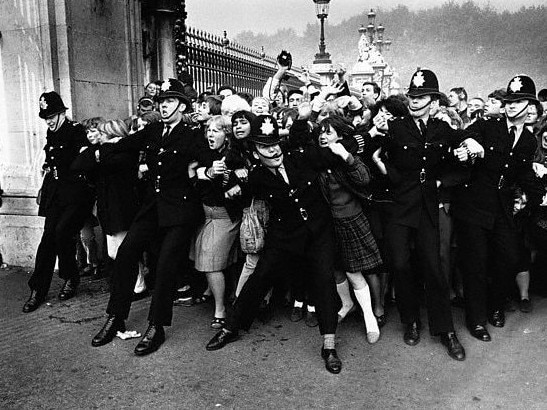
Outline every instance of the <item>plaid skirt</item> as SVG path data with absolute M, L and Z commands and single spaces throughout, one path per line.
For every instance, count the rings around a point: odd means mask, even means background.
M 211 207 L 203 205 L 205 216 L 205 221 L 201 228 L 198 230 L 195 241 L 192 243 L 190 251 L 190 259 L 195 260 L 195 270 L 202 272 L 211 272 L 222 271 L 232 264 L 237 260 L 237 251 L 239 247 L 238 241 L 240 220 L 232 222 L 225 207 Z
M 371 232 L 369 222 L 364 214 L 361 212 L 354 216 L 342 218 L 334 218 L 334 227 L 340 262 L 341 268 L 348 272 L 354 273 L 358 272 L 367 273 L 375 273 L 377 268 L 383 264 L 382 259 L 376 242 Z

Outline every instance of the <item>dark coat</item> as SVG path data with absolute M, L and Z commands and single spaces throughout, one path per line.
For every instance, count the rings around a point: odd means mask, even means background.
M 57 132 L 47 131 L 45 150 L 46 157 L 43 168 L 46 172 L 41 189 L 40 195 L 39 216 L 46 216 L 57 207 L 78 204 L 89 207 L 93 200 L 93 191 L 88 185 L 83 175 L 71 169 L 72 162 L 79 154 L 81 149 L 88 145 L 84 127 L 67 119 Z
M 283 179 L 275 175 L 266 167 L 259 165 L 250 172 L 248 187 L 250 194 L 260 199 L 266 200 L 270 206 L 270 216 L 265 246 L 286 250 L 292 253 L 304 253 L 308 238 L 328 229 L 332 229 L 332 218 L 329 206 L 322 193 L 319 184 L 319 173 L 329 167 L 343 164 L 342 160 L 327 149 L 317 147 L 311 144 L 302 148 L 285 153 L 283 162 L 290 184 L 288 186 Z
M 241 188 L 242 184 L 235 175 L 232 169 L 229 169 L 224 177 L 217 177 L 210 180 L 197 180 L 196 186 L 200 194 L 202 201 L 205 205 L 222 207 L 226 208 L 232 222 L 234 222 L 241 219 L 244 205 L 247 205 L 248 200 L 241 197 L 241 196 L 230 199 L 225 198 L 225 193 L 230 189 L 239 184 Z M 198 158 L 199 167 L 203 167 L 207 168 L 211 167 L 213 162 L 226 156 L 226 152 L 221 153 L 214 150 L 208 149 L 201 151 Z
M 146 155 L 146 163 L 149 169 L 149 174 L 144 201 L 137 215 L 137 219 L 153 207 L 157 207 L 158 227 L 164 227 L 188 224 L 197 225 L 203 221 L 203 210 L 199 195 L 188 175 L 188 165 L 197 158 L 200 150 L 207 149 L 204 137 L 181 122 L 173 129 L 167 137 L 163 138 L 163 123 L 153 123 L 135 134 L 116 143 L 116 152 L 132 151 L 137 152 L 144 150 Z
M 444 163 L 453 159 L 451 149 L 457 147 L 465 139 L 470 136 L 468 132 L 461 130 L 454 130 L 445 122 L 437 119 L 429 118 L 425 138 L 420 132 L 412 117 L 402 117 L 391 121 L 389 127 L 389 138 L 385 138 L 383 147 L 386 157 L 385 163 L 391 185 L 394 201 L 391 207 L 390 223 L 416 228 L 418 227 L 421 213 L 425 209 L 434 225 L 438 225 L 438 206 L 439 202 L 436 181 L 440 180 L 444 185 Z
M 467 182 L 457 188 L 454 193 L 453 204 L 454 217 L 485 228 L 491 229 L 497 216 L 505 214 L 512 225 L 513 221 L 514 192 L 516 187 L 520 187 L 528 196 L 528 206 L 531 210 L 540 203 L 542 194 L 541 185 L 532 168 L 533 157 L 538 143 L 533 135 L 525 127 L 516 145 L 513 149 L 513 142 L 509 134 L 506 119 L 478 120 L 468 127 L 469 131 L 476 133 L 476 139 L 484 147 L 485 157 L 477 159 L 474 165 L 470 170 L 470 176 Z
M 139 208 L 137 185 L 138 152 L 116 152 L 114 145 L 109 143 L 98 146 L 94 146 L 85 150 L 77 157 L 72 166 L 77 171 L 84 172 L 91 178 L 95 184 L 97 196 L 97 213 L 102 228 L 105 233 L 111 235 L 119 232 L 128 230 Z

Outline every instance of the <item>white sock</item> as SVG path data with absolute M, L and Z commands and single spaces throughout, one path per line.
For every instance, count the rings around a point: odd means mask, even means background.
M 307 311 L 313 313 L 315 312 L 315 307 L 311 305 L 307 305 Z
M 337 287 L 337 291 L 340 297 L 342 302 L 342 306 L 338 313 L 342 318 L 346 316 L 350 310 L 354 307 L 354 303 L 351 297 L 350 289 L 348 280 L 346 279 L 341 283 L 336 285 Z
M 295 300 L 294 303 L 294 307 L 298 308 L 302 308 L 303 307 L 303 303 L 304 302 L 300 301 Z
M 141 293 L 145 291 L 146 289 L 146 285 L 144 280 L 144 276 L 140 273 L 139 272 L 137 279 L 134 289 L 134 293 Z
M 358 290 L 354 290 L 356 298 L 363 311 L 366 328 L 368 333 L 379 333 L 378 325 L 372 309 L 370 292 L 368 286 Z

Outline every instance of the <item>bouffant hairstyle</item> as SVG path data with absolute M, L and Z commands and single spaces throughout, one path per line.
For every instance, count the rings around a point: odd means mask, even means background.
M 216 115 L 212 117 L 207 121 L 207 129 L 212 125 L 216 126 L 225 133 L 227 138 L 232 134 L 232 124 L 230 119 L 231 118 L 223 115 Z
M 123 120 L 119 119 L 115 119 L 113 120 L 109 120 L 105 122 L 98 125 L 97 129 L 101 132 L 107 134 L 107 139 L 111 139 L 117 137 L 121 138 L 125 138 L 128 134 L 128 130 L 127 126 Z

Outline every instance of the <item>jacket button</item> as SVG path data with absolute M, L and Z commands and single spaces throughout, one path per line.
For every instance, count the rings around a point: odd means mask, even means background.
M 185 200 L 188 198 L 185 196 L 182 198 Z
M 161 166 L 162 164 L 161 160 L 159 163 L 158 161 L 158 166 Z
M 172 152 L 175 154 L 178 152 L 175 150 Z
M 507 164 L 505 164 L 504 167 L 507 168 L 510 166 Z
M 425 161 L 427 159 L 424 155 L 423 160 Z
M 403 149 L 405 149 L 405 150 L 409 148 L 405 145 L 404 147 L 403 145 Z
M 513 152 L 509 152 L 511 153 L 508 155 L 513 156 Z
M 308 180 L 307 185 L 311 185 L 311 181 L 309 181 Z
M 327 173 L 331 174 L 332 172 L 332 170 L 331 169 L 327 169 Z
M 159 193 L 160 191 L 159 187 L 158 189 L 155 190 L 155 192 Z
M 295 198 L 294 202 L 295 200 L 295 203 L 298 203 L 299 202 L 298 198 Z
M 495 148 L 492 146 L 491 145 L 490 150 L 493 150 Z

